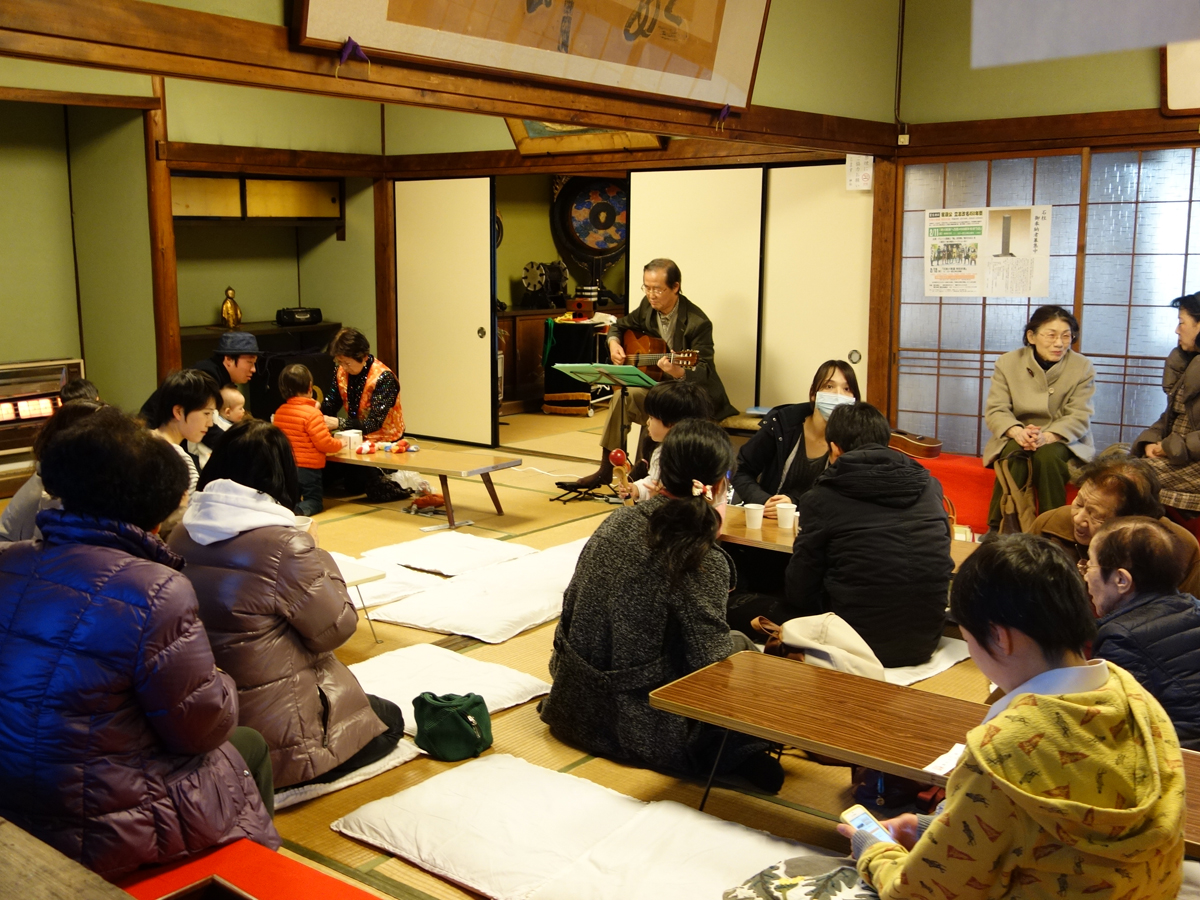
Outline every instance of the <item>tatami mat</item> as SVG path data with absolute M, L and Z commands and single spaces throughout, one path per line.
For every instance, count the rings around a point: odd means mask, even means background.
M 972 659 L 968 658 L 937 675 L 914 684 L 914 688 L 974 702 L 984 703 L 990 693 L 989 680 L 978 668 Z
M 616 507 L 596 502 L 553 503 L 555 476 L 542 473 L 589 472 L 597 459 L 602 416 L 568 423 L 528 417 L 540 433 L 527 433 L 524 442 L 574 441 L 587 450 L 580 463 L 540 456 L 530 450 L 506 451 L 522 457 L 522 465 L 493 475 L 506 515 L 498 517 L 479 478 L 450 479 L 456 514 L 477 524 L 463 528 L 465 533 L 516 541 L 541 550 L 591 535 Z M 289 850 L 383 895 L 414 900 L 466 900 L 477 896 L 403 861 L 335 833 L 328 827 L 332 821 L 372 800 L 403 790 L 455 765 L 423 757 L 360 784 L 280 812 L 276 822 Z M 844 851 L 845 843 L 833 827 L 838 812 L 852 803 L 849 767 L 821 766 L 791 749 L 781 759 L 788 778 L 778 796 L 768 797 L 719 783 L 713 790 L 705 812 L 794 840 Z M 664 775 L 595 758 L 554 738 L 540 719 L 535 700 L 493 716 L 494 753 L 508 753 L 545 768 L 567 772 L 643 800 L 670 799 L 696 807 L 703 792 L 703 783 Z M 362 614 L 355 636 L 336 653 L 348 665 L 400 647 L 431 642 L 549 680 L 548 666 L 556 622 L 550 622 L 496 645 L 376 622 L 377 644 Z M 330 498 L 318 521 L 318 539 L 323 547 L 356 556 L 371 548 L 427 536 L 419 529 L 445 520 L 413 516 L 403 511 L 404 503 L 373 506 L 358 498 Z M 987 681 L 969 661 L 916 686 L 922 689 L 980 701 L 987 695 Z M 480 450 L 421 440 L 421 446 L 476 454 Z

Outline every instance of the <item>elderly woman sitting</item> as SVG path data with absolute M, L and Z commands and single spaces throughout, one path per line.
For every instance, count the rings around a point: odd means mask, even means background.
M 1075 561 L 1088 558 L 1088 547 L 1097 531 L 1110 519 L 1131 516 L 1163 517 L 1163 509 L 1158 500 L 1160 489 L 1156 473 L 1141 460 L 1118 457 L 1099 459 L 1084 467 L 1077 476 L 1078 493 L 1072 504 L 1043 513 L 1033 523 L 1029 533 L 1043 536 L 1055 542 Z M 1185 561 L 1185 571 L 1181 585 L 1184 591 L 1200 596 L 1200 545 L 1192 534 L 1181 526 L 1164 517 L 1159 520 L 1172 535 Z
M 1179 590 L 1185 564 L 1173 535 L 1159 522 L 1144 516 L 1110 520 L 1097 532 L 1089 547 L 1089 557 L 1079 562 L 1098 620 L 1098 633 L 1091 653 L 1123 667 L 1157 698 L 1173 721 L 1182 746 L 1200 750 L 1200 607 L 1196 598 Z

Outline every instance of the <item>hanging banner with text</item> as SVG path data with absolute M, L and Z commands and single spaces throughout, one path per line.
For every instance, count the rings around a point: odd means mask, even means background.
M 925 297 L 962 296 L 1014 296 L 1045 297 L 1049 296 L 1049 262 L 1051 206 L 926 210 L 925 217 Z

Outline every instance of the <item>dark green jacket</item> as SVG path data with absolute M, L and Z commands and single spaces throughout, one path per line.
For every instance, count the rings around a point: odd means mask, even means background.
M 685 380 L 701 385 L 712 399 L 715 418 L 719 420 L 737 414 L 737 410 L 730 402 L 715 366 L 712 323 L 699 307 L 680 294 L 677 307 L 678 319 L 670 346 L 672 350 L 695 350 L 700 355 L 696 367 L 686 371 Z M 661 338 L 656 313 L 647 299 L 643 298 L 639 306 L 614 324 L 610 330 L 610 339 L 622 340 L 624 331 L 633 330 Z

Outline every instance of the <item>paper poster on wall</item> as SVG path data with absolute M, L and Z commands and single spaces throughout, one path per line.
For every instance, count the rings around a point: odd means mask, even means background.
M 925 297 L 962 296 L 1014 296 L 1047 297 L 1049 293 L 1049 248 L 1051 217 L 1051 206 L 926 210 L 925 223 Z
M 847 154 L 846 159 L 846 190 L 873 190 L 873 170 L 874 158 L 870 156 Z

